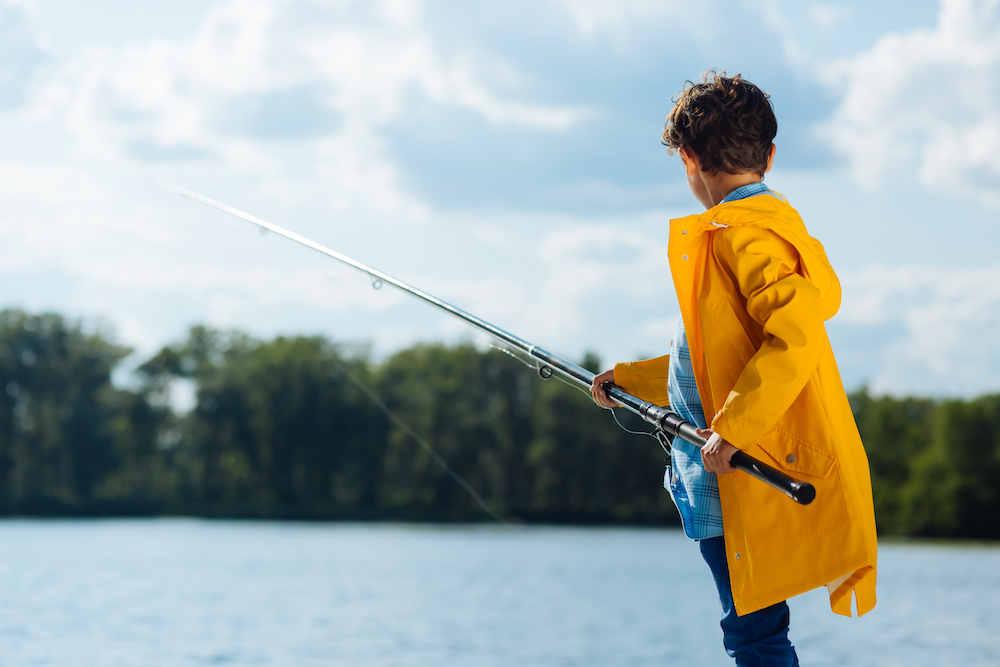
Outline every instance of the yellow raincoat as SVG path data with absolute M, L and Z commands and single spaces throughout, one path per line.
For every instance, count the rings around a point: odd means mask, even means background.
M 852 591 L 861 615 L 875 605 L 876 535 L 869 466 L 823 323 L 840 309 L 840 285 L 820 243 L 809 235 L 799 215 L 784 199 L 765 194 L 718 205 L 701 214 L 671 221 L 668 256 L 690 347 L 694 372 L 705 415 L 715 415 L 710 426 L 738 449 L 816 486 L 815 502 L 805 507 L 740 471 L 718 476 L 726 548 L 735 608 L 740 616 L 827 584 L 833 612 L 850 616 Z M 615 384 L 644 399 L 664 406 L 667 398 L 667 357 L 616 365 Z

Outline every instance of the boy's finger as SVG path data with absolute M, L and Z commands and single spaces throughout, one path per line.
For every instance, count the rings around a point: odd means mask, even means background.
M 602 387 L 598 386 L 594 387 L 592 385 L 591 392 L 595 403 L 603 407 L 612 407 L 611 403 Z

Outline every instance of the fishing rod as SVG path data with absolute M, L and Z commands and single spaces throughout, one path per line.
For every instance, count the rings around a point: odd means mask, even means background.
M 593 383 L 595 374 L 575 364 L 383 272 L 284 228 L 183 187 L 156 181 L 155 185 L 227 213 L 255 225 L 260 229 L 270 231 L 366 273 L 376 289 L 389 284 L 447 312 L 504 343 L 525 353 L 536 361 L 538 372 L 541 378 L 548 379 L 556 372 L 579 384 L 589 388 Z M 660 433 L 682 438 L 701 448 L 708 441 L 696 433 L 696 427 L 669 410 L 631 395 L 612 383 L 605 383 L 603 387 L 608 397 L 649 423 Z M 733 455 L 730 461 L 731 465 L 782 492 L 797 503 L 808 506 L 815 498 L 816 492 L 812 484 L 794 479 L 783 472 L 760 461 L 740 450 Z

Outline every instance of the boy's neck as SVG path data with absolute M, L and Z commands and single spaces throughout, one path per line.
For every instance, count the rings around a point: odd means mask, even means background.
M 762 181 L 762 174 L 755 171 L 749 171 L 732 174 L 719 171 L 713 175 L 701 170 L 701 162 L 696 153 L 690 147 L 681 147 L 680 154 L 691 191 L 705 208 L 709 209 L 719 204 L 730 193 L 739 187 Z M 771 144 L 764 173 L 770 171 L 776 151 L 775 145 Z
M 704 172 L 698 172 L 703 188 L 701 192 L 702 196 L 698 197 L 707 210 L 722 202 L 725 197 L 738 188 L 747 185 L 760 182 L 761 178 L 756 172 L 748 172 L 737 174 L 729 174 L 721 172 L 713 176 Z

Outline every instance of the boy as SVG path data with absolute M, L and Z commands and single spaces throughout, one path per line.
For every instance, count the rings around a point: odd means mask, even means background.
M 868 463 L 823 324 L 840 308 L 840 286 L 820 243 L 809 236 L 797 211 L 762 182 L 774 159 L 777 124 L 768 96 L 748 81 L 711 72 L 679 93 L 661 136 L 671 153 L 679 152 L 691 190 L 707 212 L 671 221 L 667 255 L 682 314 L 668 356 L 618 365 L 596 377 L 591 390 L 597 404 L 614 407 L 601 386 L 608 381 L 652 403 L 666 404 L 700 429 L 709 442 L 701 448 L 675 437 L 665 480 L 688 536 L 697 539 L 718 587 L 723 608 L 722 625 L 726 651 L 740 665 L 799 665 L 788 636 L 788 597 L 827 584 L 834 612 L 850 616 L 852 592 L 860 615 L 875 605 L 876 534 Z M 737 448 L 816 486 L 814 503 L 804 507 L 728 464 Z

